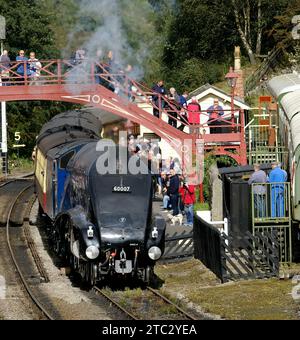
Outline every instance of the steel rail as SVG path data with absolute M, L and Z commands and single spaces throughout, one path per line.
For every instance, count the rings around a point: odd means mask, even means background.
M 116 307 L 133 320 L 139 320 L 139 318 L 138 318 L 131 313 L 129 312 L 124 308 L 117 302 L 114 300 L 100 289 L 98 287 L 94 286 L 92 289 L 94 290 L 96 294 L 100 294 L 104 297 Z
M 5 178 L 3 178 L 0 183 L 0 188 L 1 188 L 11 183 L 13 183 L 19 181 L 28 181 L 26 180 L 30 181 L 31 179 L 29 178 L 34 176 L 34 173 L 30 173 L 28 174 L 27 174 L 23 176 L 16 178 L 7 179 L 9 178 L 3 179 Z
M 101 294 L 103 296 L 110 302 L 133 320 L 142 320 L 130 312 L 129 312 L 117 302 L 112 298 L 109 296 L 102 290 L 95 286 L 94 285 L 93 289 L 97 294 Z M 176 310 L 186 317 L 187 319 L 192 320 L 197 320 L 197 319 L 190 315 L 177 305 L 161 294 L 155 290 L 149 287 L 145 289 L 161 299 L 166 303 L 176 308 Z
M 190 320 L 198 320 L 186 312 L 181 308 L 170 300 L 157 291 L 150 287 L 147 287 L 146 289 L 163 300 L 167 303 L 174 307 L 182 314 L 187 318 Z
M 29 184 L 31 185 L 26 186 L 18 195 L 12 203 L 9 209 L 6 227 L 6 233 L 7 243 L 10 253 L 12 260 L 13 261 L 16 268 L 19 276 L 27 292 L 34 303 L 38 308 L 45 316 L 46 318 L 50 320 L 54 320 L 55 318 L 49 313 L 47 311 L 40 302 L 35 296 L 26 280 L 16 259 L 15 254 L 12 248 L 10 241 L 10 217 L 17 202 L 22 195 L 29 189 L 33 186 L 33 184 Z

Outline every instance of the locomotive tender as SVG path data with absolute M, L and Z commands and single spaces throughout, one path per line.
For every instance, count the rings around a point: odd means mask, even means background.
M 73 271 L 80 273 L 84 281 L 92 285 L 104 278 L 115 275 L 136 277 L 148 284 L 152 276 L 155 264 L 163 254 L 164 250 L 166 222 L 161 216 L 153 216 L 152 207 L 152 176 L 147 167 L 136 157 L 135 161 L 140 164 L 141 173 L 135 174 L 127 174 L 123 170 L 129 164 L 124 164 L 124 157 L 120 158 L 121 150 L 110 146 L 100 138 L 101 124 L 99 120 L 89 112 L 81 111 L 71 111 L 59 115 L 55 117 L 43 127 L 37 141 L 35 167 L 36 190 L 41 209 L 51 220 L 52 236 L 55 252 L 67 261 Z M 116 153 L 115 172 L 103 174 L 103 169 L 99 169 L 100 160 L 108 155 L 113 157 Z

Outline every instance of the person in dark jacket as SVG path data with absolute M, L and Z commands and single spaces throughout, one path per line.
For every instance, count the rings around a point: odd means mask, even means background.
M 16 57 L 16 61 L 19 62 L 19 63 L 17 67 L 17 72 L 20 77 L 20 78 L 17 79 L 21 82 L 25 81 L 24 80 L 24 76 L 25 72 L 26 69 L 26 74 L 29 75 L 29 70 L 27 62 L 29 58 L 25 57 L 25 53 L 24 50 L 20 50 L 19 52 L 19 56 Z
M 214 99 L 214 104 L 208 108 L 207 112 L 209 116 L 208 126 L 210 127 L 210 133 L 213 134 L 217 134 L 222 133 L 222 127 L 218 127 L 223 124 L 224 125 L 220 119 L 223 115 L 224 117 L 224 109 L 219 104 L 219 103 L 218 99 Z
M 4 49 L 3 53 L 0 58 L 0 71 L 2 83 L 2 86 L 7 86 L 9 85 L 8 82 L 10 74 L 9 73 L 10 63 L 10 59 L 8 55 L 8 51 Z
M 170 198 L 171 204 L 173 211 L 173 216 L 175 216 L 179 215 L 179 197 L 180 181 L 179 177 L 174 169 L 171 169 L 170 172 L 170 177 L 168 191 L 168 195 Z
M 158 95 L 152 95 L 152 101 L 155 107 L 153 109 L 153 115 L 158 118 L 160 118 L 160 113 L 161 111 L 164 107 L 164 102 L 162 96 L 164 96 L 166 95 L 166 91 L 164 85 L 164 81 L 162 80 L 160 80 L 157 84 L 152 87 L 152 91 Z
M 168 100 L 169 98 L 169 103 L 166 108 L 169 116 L 168 122 L 169 124 L 170 125 L 176 128 L 177 128 L 177 111 L 181 110 L 180 109 L 180 98 L 176 91 L 176 89 L 172 87 L 171 89 L 170 87 L 169 93 Z
M 188 124 L 188 119 L 186 111 L 187 109 L 187 99 L 189 94 L 186 90 L 180 97 L 180 106 L 181 110 L 180 115 L 180 121 L 183 123 L 177 128 L 181 131 L 184 131 L 185 126 L 189 125 Z

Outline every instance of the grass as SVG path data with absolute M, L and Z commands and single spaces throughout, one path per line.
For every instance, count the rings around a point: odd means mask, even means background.
M 299 316 L 300 304 L 293 300 L 291 294 L 294 285 L 291 280 L 280 280 L 276 279 L 247 281 L 231 283 L 221 285 L 218 279 L 199 261 L 194 260 L 178 264 L 156 266 L 156 272 L 159 277 L 165 281 L 163 289 L 167 293 L 174 296 L 179 292 L 189 300 L 195 304 L 200 306 L 207 312 L 218 315 L 224 318 L 235 320 L 239 319 L 244 320 L 299 320 Z
M 299 308 L 290 295 L 293 288 L 291 281 L 280 281 L 276 278 L 271 280 L 251 281 L 237 283 L 212 289 L 211 288 L 197 291 L 191 291 L 188 298 L 197 304 L 201 305 L 204 309 L 228 319 L 259 320 L 294 320 L 298 319 L 297 312 Z
M 194 209 L 197 213 L 197 211 L 206 211 L 210 210 L 209 204 L 207 203 L 197 203 L 194 205 Z
M 34 170 L 34 164 L 32 160 L 31 159 L 23 158 L 19 158 L 15 159 L 10 159 L 9 162 L 9 172 L 13 175 L 20 172 L 30 172 Z
M 127 288 L 123 291 L 115 291 L 113 292 L 108 289 L 105 289 L 105 292 L 115 300 L 122 306 L 136 315 L 143 318 L 144 320 L 153 319 L 153 320 L 160 319 L 168 319 L 168 318 L 178 314 L 177 309 L 173 306 L 167 304 L 148 291 L 144 291 L 140 288 L 132 289 Z

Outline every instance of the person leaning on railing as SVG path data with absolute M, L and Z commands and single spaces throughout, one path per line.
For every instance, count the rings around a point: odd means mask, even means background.
M 169 91 L 168 100 L 165 104 L 165 109 L 168 113 L 168 124 L 174 127 L 175 128 L 177 128 L 177 124 L 178 112 L 180 109 L 180 98 L 175 88 L 173 86 Z
M 24 49 L 19 51 L 19 56 L 16 57 L 16 61 L 20 63 L 18 64 L 17 69 L 17 73 L 20 77 L 17 80 L 20 82 L 24 82 L 25 73 L 25 69 L 26 71 L 27 76 L 29 71 L 29 66 L 27 63 L 28 59 L 25 55 Z
M 153 94 L 152 97 L 152 101 L 154 105 L 153 110 L 153 115 L 158 118 L 160 118 L 160 115 L 161 111 L 164 107 L 164 102 L 162 99 L 162 97 L 166 95 L 166 90 L 164 86 L 164 82 L 165 81 L 161 80 L 159 82 L 152 87 Z
M 201 112 L 201 107 L 196 97 L 194 96 L 191 101 L 188 105 L 187 107 L 188 117 L 188 122 L 190 126 L 190 134 L 199 133 L 200 118 Z
M 29 73 L 28 76 L 30 77 L 30 81 L 31 80 L 29 85 L 38 85 L 38 79 L 40 78 L 41 70 L 42 66 L 40 61 L 36 58 L 35 53 L 36 52 L 30 52 L 30 57 L 28 60 L 29 69 Z
M 208 126 L 210 127 L 210 134 L 218 134 L 223 132 L 222 129 L 222 121 L 220 121 L 220 117 L 221 119 L 223 115 L 224 117 L 224 111 L 223 107 L 219 105 L 219 102 L 216 98 L 214 101 L 214 104 L 208 108 L 207 112 L 209 116 Z
M 266 173 L 262 170 L 259 164 L 255 164 L 254 167 L 254 172 L 250 178 L 248 182 L 249 185 L 253 185 L 253 190 L 252 195 L 253 193 L 254 199 L 255 217 L 262 218 L 266 217 L 266 189 L 267 177 Z
M 178 130 L 183 131 L 184 131 L 186 125 L 188 125 L 188 121 L 187 114 L 186 109 L 187 111 L 187 99 L 189 95 L 187 91 L 185 91 L 179 98 L 180 109 L 179 116 L 181 123 L 181 124 L 178 128 Z

